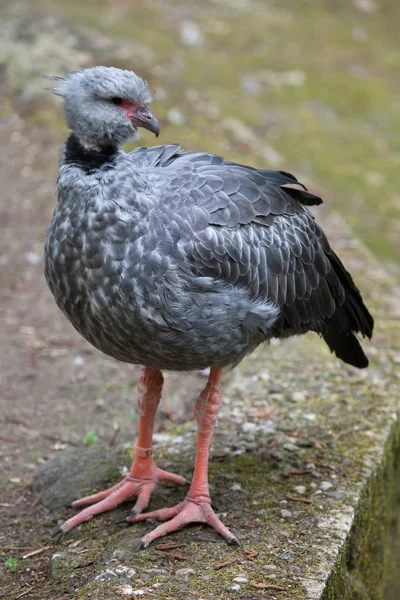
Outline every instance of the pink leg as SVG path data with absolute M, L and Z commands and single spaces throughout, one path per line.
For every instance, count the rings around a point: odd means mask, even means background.
M 236 537 L 227 529 L 214 512 L 211 506 L 208 483 L 208 458 L 212 435 L 215 427 L 222 398 L 220 382 L 221 378 L 221 370 L 212 367 L 207 385 L 196 403 L 195 416 L 198 428 L 196 456 L 194 474 L 188 494 L 185 501 L 173 507 L 129 517 L 125 520 L 129 523 L 135 523 L 150 518 L 167 521 L 142 538 L 138 548 L 146 547 L 154 540 L 169 533 L 179 530 L 187 524 L 197 522 L 206 523 L 215 529 L 231 544 L 240 545 Z
M 92 518 L 93 516 L 113 509 L 125 501 L 136 497 L 136 503 L 131 512 L 131 516 L 139 515 L 148 505 L 151 495 L 160 479 L 180 485 L 187 483 L 183 477 L 163 470 L 156 467 L 152 454 L 152 440 L 155 414 L 160 400 L 163 382 L 163 377 L 160 371 L 147 367 L 143 367 L 138 392 L 138 403 L 140 414 L 138 442 L 135 448 L 135 457 L 129 474 L 120 482 L 107 490 L 79 499 L 72 503 L 73 508 L 86 508 L 69 519 L 56 529 L 53 535 L 66 533 L 76 526 Z

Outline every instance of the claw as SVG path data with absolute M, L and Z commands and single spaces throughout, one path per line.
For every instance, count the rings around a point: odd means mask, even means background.
M 134 518 L 137 514 L 136 510 L 133 507 L 130 512 L 129 517 Z
M 62 526 L 59 526 L 52 532 L 50 537 L 53 538 L 54 538 L 58 535 L 61 535 L 61 537 L 64 533 Z
M 231 545 L 235 546 L 240 547 L 241 545 L 240 541 L 234 536 L 227 542 Z
M 138 552 L 147 547 L 146 546 L 146 545 L 144 541 L 142 539 L 137 546 L 136 549 L 137 553 Z
M 116 524 L 128 524 L 127 518 L 126 518 L 119 520 L 114 523 Z

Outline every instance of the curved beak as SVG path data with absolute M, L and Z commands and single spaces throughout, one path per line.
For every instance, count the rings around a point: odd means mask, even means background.
M 138 105 L 134 111 L 129 115 L 130 120 L 135 127 L 141 127 L 148 130 L 153 133 L 154 133 L 157 138 L 161 129 L 157 120 L 149 109 L 144 105 Z

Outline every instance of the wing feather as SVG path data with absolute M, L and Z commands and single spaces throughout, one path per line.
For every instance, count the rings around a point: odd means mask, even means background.
M 248 290 L 249 299 L 262 298 L 281 306 L 281 315 L 274 327 L 280 334 L 285 328 L 322 330 L 323 324 L 345 300 L 344 287 L 331 263 L 331 250 L 327 239 L 307 207 L 320 204 L 323 200 L 311 194 L 292 175 L 283 171 L 259 170 L 223 160 L 214 154 L 179 152 L 176 146 L 167 146 L 165 150 L 148 151 L 147 159 L 153 164 L 164 167 L 163 172 L 171 170 L 168 186 L 162 179 L 164 203 L 167 195 L 174 198 L 171 202 L 181 214 L 190 214 L 192 231 L 189 238 L 185 225 L 178 220 L 179 228 L 184 230 L 183 250 L 195 276 L 211 278 Z M 144 160 L 141 149 L 140 160 Z

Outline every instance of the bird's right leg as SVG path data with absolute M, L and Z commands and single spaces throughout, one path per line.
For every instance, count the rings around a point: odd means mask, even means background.
M 54 532 L 53 536 L 68 532 L 74 527 L 90 519 L 96 515 L 113 509 L 123 502 L 136 497 L 136 502 L 131 512 L 132 517 L 141 513 L 148 505 L 151 495 L 160 479 L 180 485 L 187 483 L 183 477 L 163 470 L 156 467 L 153 457 L 152 441 L 155 416 L 160 399 L 163 383 L 163 377 L 161 371 L 148 367 L 143 367 L 139 384 L 138 395 L 138 403 L 140 414 L 138 440 L 135 449 L 135 456 L 129 473 L 121 482 L 106 490 L 74 501 L 71 506 L 75 508 L 87 507 L 66 521 Z

